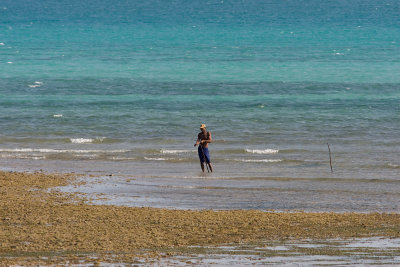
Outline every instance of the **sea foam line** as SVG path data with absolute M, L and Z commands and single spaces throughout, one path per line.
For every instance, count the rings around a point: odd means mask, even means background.
M 31 155 L 14 154 L 2 154 L 1 156 L 0 154 L 0 158 L 6 158 L 21 159 L 25 159 L 42 160 L 47 158 L 45 156 Z
M 130 157 L 112 157 L 111 159 L 115 161 L 126 161 L 131 160 L 135 160 L 138 158 Z
M 233 159 L 236 161 L 245 162 L 262 163 L 262 162 L 267 163 L 281 162 L 283 160 L 279 159 Z
M 44 84 L 42 83 L 44 82 L 36 81 L 35 80 L 34 84 L 29 85 L 30 88 L 34 88 L 39 87 Z
M 388 166 L 392 168 L 400 168 L 400 165 L 389 163 Z
M 27 153 L 31 152 L 50 153 L 122 153 L 129 152 L 129 150 L 75 150 L 55 149 L 44 149 L 40 148 L 36 149 L 32 148 L 16 148 L 12 149 L 0 149 L 0 152 L 12 152 Z
M 96 141 L 102 142 L 107 138 L 103 137 L 99 137 L 95 138 L 70 138 L 71 143 L 79 144 L 88 143 L 92 143 Z
M 145 160 L 156 161 L 164 161 L 167 159 L 163 158 L 156 158 L 144 157 Z
M 159 151 L 163 154 L 171 154 L 186 153 L 192 153 L 197 151 L 195 150 L 172 150 L 162 149 Z
M 274 154 L 279 152 L 279 150 L 273 149 L 245 149 L 246 152 L 256 154 Z

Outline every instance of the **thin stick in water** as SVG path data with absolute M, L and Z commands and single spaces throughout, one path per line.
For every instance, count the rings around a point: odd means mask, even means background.
M 329 143 L 327 143 L 329 152 L 330 166 L 332 174 L 333 172 L 332 163 L 331 152 L 330 148 Z

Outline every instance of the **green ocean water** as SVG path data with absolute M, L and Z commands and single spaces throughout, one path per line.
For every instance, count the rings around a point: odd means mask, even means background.
M 126 175 L 144 179 L 138 187 L 169 188 L 170 205 L 176 207 L 200 207 L 190 203 L 182 204 L 181 200 L 195 191 L 213 186 L 218 195 L 230 194 L 251 184 L 251 188 L 240 193 L 240 198 L 234 201 L 228 197 L 220 202 L 223 208 L 275 208 L 336 209 L 322 201 L 324 194 L 331 196 L 330 203 L 351 203 L 345 210 L 398 210 L 398 197 L 395 193 L 399 186 L 400 160 L 400 7 L 398 1 L 225 1 L 218 1 L 4 1 L 0 2 L 0 161 L 3 169 L 54 170 Z M 214 142 L 209 146 L 216 173 L 209 176 L 200 175 L 197 155 L 193 145 L 202 122 L 212 133 Z M 268 189 L 277 187 L 287 193 L 287 203 L 276 199 L 279 194 L 261 193 L 254 188 Z M 278 185 L 265 178 L 298 179 Z M 331 147 L 334 173 L 330 168 L 327 142 Z M 319 192 L 307 206 L 311 188 Z M 325 178 L 338 182 L 340 188 L 334 187 L 335 182 L 324 184 Z M 301 199 L 290 198 L 296 188 Z M 215 197 L 201 200 L 205 203 L 215 203 Z M 161 192 L 149 190 L 149 199 Z M 208 185 L 201 185 L 208 177 L 213 181 Z M 250 195 L 254 196 L 255 200 L 245 204 Z M 370 204 L 371 195 L 377 199 Z M 311 179 L 311 184 L 300 179 Z M 177 190 L 183 184 L 185 189 Z

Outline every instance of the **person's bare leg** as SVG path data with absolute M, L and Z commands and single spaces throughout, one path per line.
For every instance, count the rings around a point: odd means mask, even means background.
M 211 173 L 212 171 L 213 173 L 213 169 L 211 163 L 208 163 L 208 165 Z
M 204 163 L 202 162 L 200 163 L 202 171 L 203 173 L 204 171 Z

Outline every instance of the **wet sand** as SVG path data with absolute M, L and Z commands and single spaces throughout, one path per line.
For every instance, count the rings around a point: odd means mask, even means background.
M 160 256 L 160 251 L 198 246 L 220 246 L 230 244 L 245 244 L 281 240 L 321 239 L 375 237 L 400 237 L 400 214 L 368 213 L 327 213 L 281 212 L 246 210 L 214 211 L 210 210 L 178 210 L 96 205 L 91 205 L 86 196 L 73 193 L 63 193 L 53 188 L 70 184 L 79 185 L 78 176 L 70 174 L 56 174 L 0 172 L 0 264 L 52 264 L 75 263 L 116 262 L 135 263 L 138 258 L 145 258 L 151 261 Z

